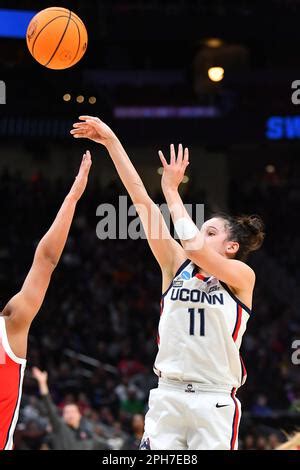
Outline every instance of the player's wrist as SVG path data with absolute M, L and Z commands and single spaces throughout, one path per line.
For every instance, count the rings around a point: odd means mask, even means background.
M 163 185 L 163 187 L 162 188 L 164 193 L 169 194 L 177 194 L 178 192 L 178 188 L 179 186 L 175 184 L 171 185 Z
M 171 185 L 167 184 L 169 185 L 162 185 L 162 190 L 164 195 L 166 199 L 174 201 L 178 196 L 179 195 L 178 190 L 178 186 L 174 184 L 175 185 Z
M 39 386 L 40 390 L 40 394 L 43 396 L 48 395 L 49 393 L 49 391 L 47 383 L 41 382 L 40 382 Z
M 108 151 L 112 150 L 117 147 L 121 145 L 121 144 L 117 136 L 113 133 L 112 135 L 105 139 L 105 141 L 103 142 Z

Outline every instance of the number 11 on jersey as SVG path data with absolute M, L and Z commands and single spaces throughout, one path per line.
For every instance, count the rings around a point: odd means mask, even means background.
M 188 311 L 188 312 L 190 315 L 190 326 L 189 331 L 190 335 L 194 335 L 195 333 L 195 310 L 197 310 L 193 308 L 189 308 Z M 199 308 L 198 311 L 200 319 L 200 336 L 205 336 L 205 321 L 204 310 L 203 308 Z

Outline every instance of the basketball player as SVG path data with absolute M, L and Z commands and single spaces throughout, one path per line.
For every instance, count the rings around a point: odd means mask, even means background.
M 21 289 L 6 305 L 0 315 L 0 450 L 11 450 L 13 446 L 13 436 L 18 418 L 24 372 L 26 364 L 27 340 L 31 323 L 42 305 L 52 274 L 59 260 L 67 239 L 77 203 L 85 189 L 91 164 L 91 157 L 88 151 L 83 158 L 78 174 L 51 227 L 39 243 L 35 252 L 33 263 Z
M 177 158 L 173 144 L 171 148 L 171 160 L 169 165 L 160 151 L 159 153 L 163 166 L 162 188 L 170 210 L 181 245 L 172 238 L 158 208 L 150 198 L 140 178 L 120 142 L 111 129 L 98 118 L 81 116 L 81 122 L 75 123 L 71 133 L 77 138 L 88 138 L 105 145 L 126 188 L 139 214 L 150 246 L 161 268 L 162 274 L 162 287 L 161 314 L 159 326 L 159 348 L 155 363 L 154 370 L 159 377 L 159 387 L 150 391 L 149 408 L 145 421 L 145 431 L 140 448 L 159 450 L 188 449 L 197 450 L 238 449 L 238 430 L 241 413 L 240 403 L 236 396 L 236 391 L 246 380 L 246 371 L 239 353 L 241 343 L 251 311 L 255 274 L 245 262 L 248 253 L 260 247 L 264 237 L 262 220 L 256 216 L 233 217 L 221 214 L 207 220 L 199 231 L 185 209 L 178 192 L 178 187 L 182 181 L 189 159 L 188 150 L 180 145 Z M 153 238 L 151 228 L 160 228 L 160 237 Z

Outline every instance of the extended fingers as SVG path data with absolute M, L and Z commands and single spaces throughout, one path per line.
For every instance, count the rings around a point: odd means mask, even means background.
M 73 129 L 69 132 L 74 136 L 72 137 L 79 138 L 84 138 L 86 137 L 86 133 L 87 132 L 83 131 L 77 129 Z
M 186 167 L 189 163 L 189 153 L 188 148 L 185 148 L 183 152 L 183 148 L 182 144 L 179 144 L 178 149 L 178 154 L 176 158 L 176 155 L 175 148 L 174 144 L 170 144 L 170 165 L 174 165 L 178 163 L 180 165 L 184 164 Z M 168 164 L 161 150 L 158 153 L 161 161 L 164 167 L 168 165 Z
M 90 128 L 90 126 L 95 126 L 95 121 L 89 119 L 83 122 L 77 122 L 73 124 L 74 129 L 75 128 L 86 129 Z
M 89 150 L 88 149 L 84 155 L 85 163 L 90 164 L 91 164 L 91 154 Z
M 79 122 L 73 124 L 73 128 L 81 128 L 86 127 L 86 123 L 84 122 L 77 123 Z
M 177 163 L 181 164 L 183 159 L 183 148 L 182 144 L 179 144 L 178 148 Z
M 82 170 L 84 174 L 86 174 L 88 173 L 92 163 L 90 151 L 88 149 L 84 154 L 82 160 L 80 170 Z
M 85 138 L 87 137 L 83 134 L 80 134 L 76 133 L 78 134 L 72 133 L 72 130 L 71 133 L 72 134 L 74 138 Z
M 184 151 L 183 164 L 184 162 L 185 166 L 189 165 L 189 149 L 186 147 Z
M 168 164 L 164 156 L 162 151 L 160 150 L 158 151 L 159 157 L 164 168 L 165 168 L 169 165 Z
M 89 116 L 85 115 L 81 115 L 80 117 L 79 115 L 79 119 L 83 121 L 87 121 L 90 120 L 99 122 L 101 120 L 97 117 Z
M 176 157 L 174 144 L 171 144 L 170 147 L 170 164 L 172 165 L 176 163 Z
M 90 117 L 90 118 L 85 119 L 84 121 L 77 122 L 74 124 L 77 124 L 79 126 L 91 125 L 95 125 L 98 121 Z
M 175 148 L 174 144 L 171 144 L 170 147 L 170 156 L 171 156 L 170 160 L 170 164 L 175 164 L 177 163 L 181 165 L 184 161 L 184 163 L 188 162 L 189 154 L 188 155 L 188 150 L 186 147 L 183 153 L 183 147 L 181 143 L 180 143 L 178 147 L 178 153 L 176 158 L 176 155 Z
M 82 137 L 80 138 L 86 137 L 87 133 L 87 130 L 88 132 L 90 128 L 88 124 L 84 123 L 74 123 L 73 125 L 73 129 L 69 132 L 76 138 Z

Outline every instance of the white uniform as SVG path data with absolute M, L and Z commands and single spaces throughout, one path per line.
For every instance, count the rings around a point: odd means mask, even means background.
M 236 449 L 238 442 L 238 427 L 241 414 L 240 403 L 234 393 L 246 380 L 246 372 L 239 350 L 248 319 L 251 312 L 229 289 L 226 284 L 213 277 L 205 278 L 197 272 L 198 268 L 188 259 L 178 270 L 170 286 L 162 297 L 158 340 L 159 350 L 155 361 L 154 370 L 160 378 L 158 388 L 150 391 L 149 408 L 145 422 L 145 432 L 140 448 L 163 449 Z

